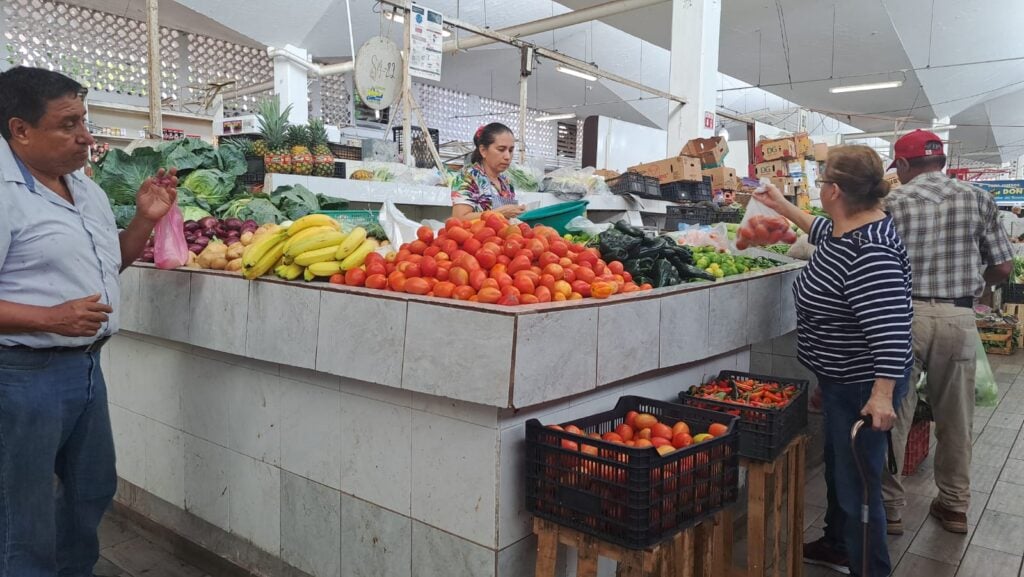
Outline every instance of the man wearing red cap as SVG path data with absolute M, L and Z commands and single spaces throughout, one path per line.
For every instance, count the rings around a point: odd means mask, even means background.
M 969 499 L 977 333 L 972 305 L 988 285 L 1000 284 L 1012 271 L 1013 248 L 999 222 L 997 205 L 988 193 L 965 182 L 947 177 L 943 171 L 946 162 L 941 139 L 932 132 L 917 130 L 900 138 L 895 145 L 895 167 L 902 186 L 888 199 L 887 207 L 908 250 L 913 276 L 913 344 L 915 364 L 911 382 L 916 383 L 922 371 L 926 372 L 926 395 L 934 416 L 937 443 L 934 462 L 934 478 L 940 494 L 931 503 L 930 512 L 948 532 L 966 533 Z M 906 501 L 899 475 L 883 474 L 883 492 L 890 534 L 903 534 L 900 512 Z M 913 386 L 904 399 L 892 434 L 896 456 L 901 472 L 907 436 L 918 400 Z

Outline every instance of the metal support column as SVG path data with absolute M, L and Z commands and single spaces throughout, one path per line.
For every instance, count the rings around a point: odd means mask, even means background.
M 532 48 L 524 46 L 521 50 L 520 98 L 519 107 L 519 124 L 518 128 L 519 142 L 519 163 L 525 163 L 526 142 L 525 137 L 528 107 L 527 103 L 528 95 L 528 78 L 532 74 L 534 53 Z
M 412 152 L 411 123 L 412 109 L 411 105 L 412 89 L 412 84 L 410 71 L 411 67 L 411 35 L 412 15 L 406 10 L 404 21 L 403 46 L 403 82 L 402 99 L 403 105 L 402 144 L 406 166 L 414 166 L 415 162 Z M 430 139 L 429 133 L 423 136 Z
M 161 68 L 159 35 L 158 0 L 147 0 L 147 9 L 148 83 L 148 97 L 150 121 L 148 133 L 155 138 L 163 138 L 161 102 Z

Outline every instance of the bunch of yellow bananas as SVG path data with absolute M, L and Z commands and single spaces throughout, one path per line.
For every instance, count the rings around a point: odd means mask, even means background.
M 341 232 L 339 223 L 329 216 L 314 214 L 297 219 L 285 232 L 278 232 L 256 240 L 243 257 L 243 275 L 249 279 L 260 277 L 273 268 L 274 274 L 283 279 L 293 280 L 301 276 L 308 281 L 318 277 L 326 277 L 362 266 L 367 255 L 380 246 L 375 239 L 367 238 L 367 231 L 361 227 L 357 227 L 347 234 Z

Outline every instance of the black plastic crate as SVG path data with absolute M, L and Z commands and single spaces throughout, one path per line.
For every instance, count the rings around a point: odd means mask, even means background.
M 1002 287 L 1002 303 L 1024 303 L 1024 285 L 1007 282 Z
M 343 179 L 347 177 L 346 167 L 346 163 L 337 161 L 334 162 L 334 168 L 332 176 L 334 178 L 338 178 Z
M 265 178 L 265 167 L 263 157 L 255 156 L 246 156 L 247 166 L 247 172 L 242 177 L 243 184 L 247 186 L 263 186 Z
M 715 216 L 715 222 L 732 223 L 737 224 L 741 222 L 744 214 L 741 211 L 733 209 L 717 209 Z
M 751 379 L 774 382 L 784 385 L 792 385 L 798 387 L 798 392 L 785 407 L 779 409 L 758 407 L 691 396 L 687 390 L 679 394 L 680 401 L 688 406 L 727 413 L 739 417 L 739 452 L 740 456 L 759 461 L 772 461 L 782 452 L 794 437 L 806 428 L 808 417 L 808 390 L 809 382 L 805 380 L 773 377 L 733 371 L 721 371 L 716 379 Z
M 328 145 L 332 153 L 336 159 L 362 161 L 362 148 L 349 146 L 333 143 L 329 143 Z
M 738 492 L 738 419 L 716 412 L 633 396 L 619 398 L 615 409 L 571 422 L 586 433 L 607 433 L 623 423 L 628 410 L 652 414 L 667 424 L 685 420 L 693 435 L 706 431 L 712 423 L 721 423 L 729 427 L 726 434 L 661 455 L 653 448 L 636 448 L 581 436 L 544 426 L 536 418 L 526 422 L 526 509 L 535 515 L 629 548 L 643 549 L 667 539 L 736 501 Z
M 636 195 L 642 198 L 657 199 L 662 199 L 660 181 L 656 178 L 643 175 L 639 173 L 632 172 L 628 172 L 614 179 L 608 183 L 610 190 L 613 194 L 624 195 Z
M 684 224 L 693 224 L 710 225 L 715 223 L 717 210 L 713 206 L 699 205 L 670 205 L 666 207 L 666 223 L 670 220 Z
M 677 182 L 660 185 L 661 195 L 662 199 L 673 202 L 691 202 L 712 201 L 712 181 L 710 177 L 704 177 L 701 182 Z
M 417 168 L 429 168 L 435 165 L 432 154 L 426 145 L 417 145 L 417 141 L 422 137 L 422 129 L 417 126 L 411 126 L 411 137 L 413 144 L 411 148 L 411 153 L 414 159 Z M 400 151 L 405 152 L 405 147 L 403 141 L 403 126 L 392 127 L 393 138 L 394 142 L 398 143 Z M 440 150 L 439 129 L 429 128 L 429 135 L 434 144 L 435 149 Z

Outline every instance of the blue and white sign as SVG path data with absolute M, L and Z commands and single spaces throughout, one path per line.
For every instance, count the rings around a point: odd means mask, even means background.
M 413 15 L 411 31 L 411 56 L 409 64 L 411 76 L 436 81 L 441 81 L 441 73 L 443 50 L 443 15 L 439 12 L 412 3 L 410 8 Z
M 1003 205 L 1020 204 L 1024 204 L 1024 180 L 1000 180 L 996 181 L 979 181 L 970 183 L 990 192 L 997 203 Z

